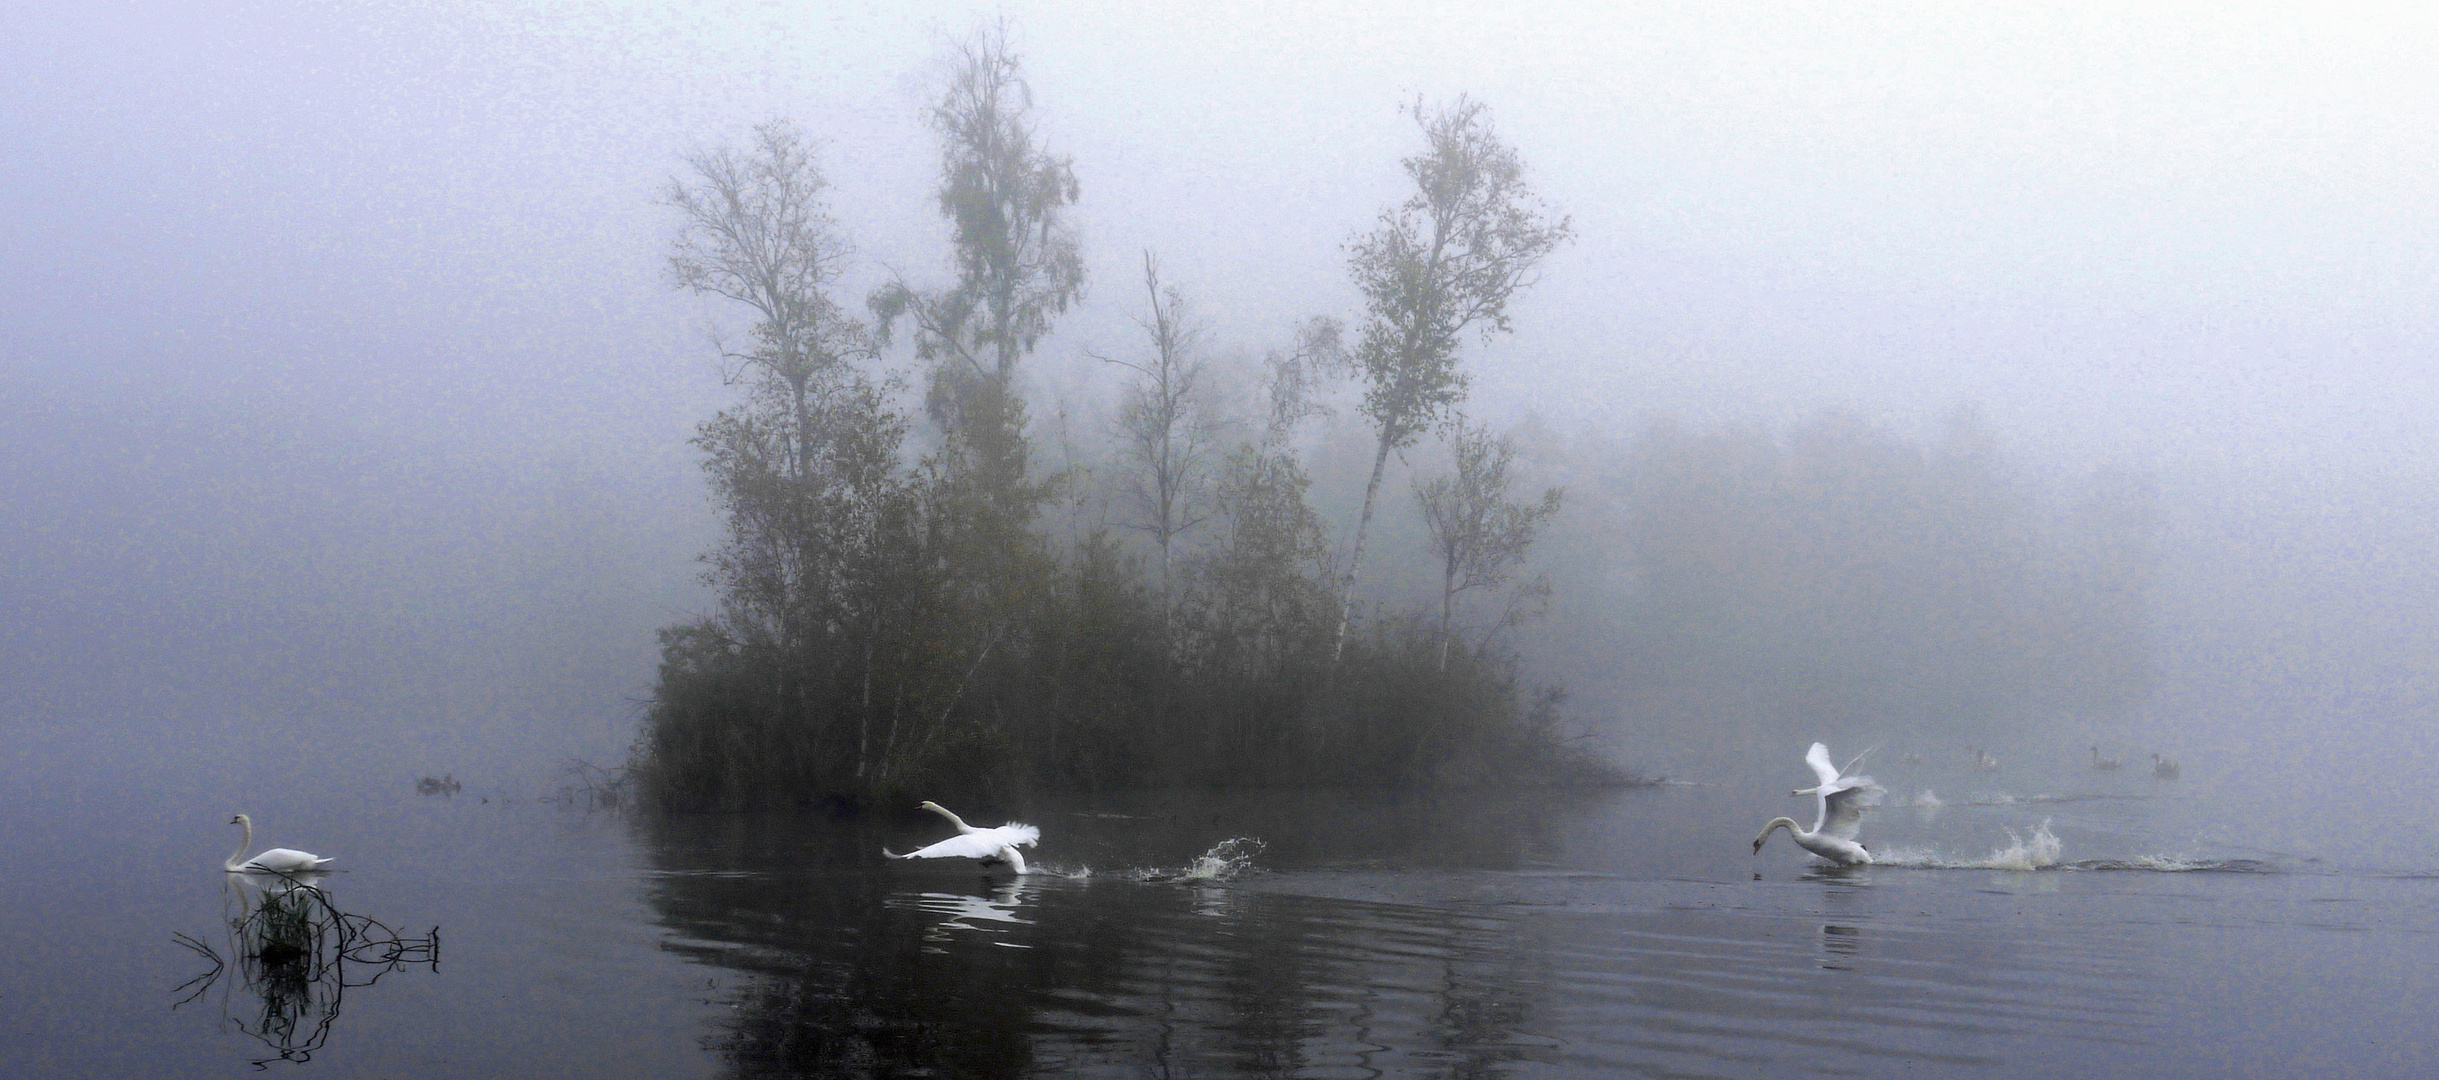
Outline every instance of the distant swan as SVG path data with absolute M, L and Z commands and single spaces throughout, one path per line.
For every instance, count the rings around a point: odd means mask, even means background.
M 253 827 L 249 816 L 239 812 L 228 823 L 241 825 L 244 830 L 240 843 L 223 866 L 228 872 L 254 872 L 286 875 L 323 870 L 334 862 L 334 858 L 320 857 L 304 851 L 282 848 L 268 849 L 249 859 L 242 858 L 252 842 Z
M 976 860 L 987 868 L 997 864 L 1006 864 L 1014 873 L 1022 875 L 1029 871 L 1018 847 L 1036 845 L 1040 833 L 1036 826 L 1012 823 L 989 829 L 978 829 L 970 826 L 952 812 L 933 802 L 923 801 L 917 808 L 943 815 L 961 834 L 901 856 L 883 848 L 884 856 L 895 859 L 964 858 Z
M 2154 752 L 2151 756 L 2154 762 L 2153 773 L 2156 779 L 2165 780 L 2175 780 L 2181 776 L 2181 768 L 2175 760 L 2167 758 Z
M 2103 759 L 2098 755 L 2097 746 L 2090 747 L 2092 768 L 2097 771 L 2108 772 L 2115 772 L 2120 770 L 2122 763 L 2119 759 Z
M 1779 817 L 1770 821 L 1752 844 L 1757 855 L 1772 832 L 1785 827 L 1794 843 L 1817 856 L 1844 866 L 1872 864 L 1873 856 L 1854 839 L 1859 829 L 1863 808 L 1878 805 L 1886 792 L 1867 776 L 1841 776 L 1824 744 L 1815 742 L 1805 757 L 1820 781 L 1815 788 L 1793 790 L 1790 795 L 1815 794 L 1819 801 L 1819 813 L 1812 830 L 1803 830 L 1791 818 Z
M 1999 767 L 1998 759 L 1980 748 L 1968 747 L 1968 753 L 1973 767 L 1980 771 L 1991 772 L 1997 771 Z

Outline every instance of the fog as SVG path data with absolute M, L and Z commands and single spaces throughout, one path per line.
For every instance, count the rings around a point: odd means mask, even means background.
M 2162 517 L 2151 611 L 2157 680 L 2140 705 L 1982 733 L 1982 744 L 2062 754 L 2092 742 L 2177 752 L 2200 779 L 2264 767 L 2314 779 L 2439 765 L 2421 745 L 2439 689 L 2433 649 L 2439 264 L 2420 241 L 2439 232 L 2439 85 L 2426 74 L 2439 29 L 2429 16 L 2255 9 L 1977 11 L 1794 4 L 1751 11 L 1459 4 L 1310 11 L 1234 4 L 1116 18 L 1097 5 L 423 4 L 378 11 L 300 1 L 205 13 L 174 4 L 14 5 L 0 21 L 0 706 L 18 737 L 144 756 L 226 739 L 293 755 L 298 768 L 538 776 L 563 757 L 620 757 L 653 677 L 654 631 L 709 603 L 695 560 L 717 531 L 687 438 L 731 397 L 710 339 L 734 315 L 672 291 L 663 270 L 676 223 L 656 196 L 690 150 L 740 141 L 758 121 L 786 115 L 820 140 L 835 215 L 858 249 L 848 297 L 887 276 L 942 277 L 946 235 L 931 202 L 938 153 L 921 120 L 948 37 L 1004 15 L 1053 151 L 1073 156 L 1090 287 L 1026 372 L 1037 439 L 1063 414 L 1088 434 L 1114 391 L 1087 352 L 1135 342 L 1141 252 L 1154 248 L 1228 351 L 1278 347 L 1299 318 L 1359 312 L 1341 245 L 1399 195 L 1416 134 L 1400 103 L 1474 94 L 1576 233 L 1514 307 L 1515 334 L 1466 348 L 1477 415 L 1570 438 L 1626 437 L 1659 415 L 1699 432 L 1742 423 L 1780 431 L 1831 408 L 1925 446 L 1959 405 L 1974 406 L 2025 491 L 2066 491 L 2104 465 L 2156 480 Z M 1697 775 L 1715 759 L 1782 750 L 1741 734 L 1626 714 L 1612 658 L 1554 650 L 1548 633 L 1522 642 L 1627 765 Z M 1602 505 L 1602 476 L 1567 477 L 1579 512 Z M 1894 719 L 1820 735 L 1905 740 Z M 1569 551 L 1597 561 L 1604 536 L 1578 531 Z

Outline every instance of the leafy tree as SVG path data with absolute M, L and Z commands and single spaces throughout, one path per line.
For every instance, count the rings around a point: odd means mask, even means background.
M 869 299 L 884 341 L 901 321 L 910 324 L 915 354 L 930 367 L 925 405 L 944 437 L 921 471 L 920 548 L 945 592 L 929 642 L 935 699 L 927 704 L 916 754 L 946 754 L 959 740 L 1010 737 L 1019 712 L 997 694 L 1026 683 L 1030 664 L 1050 662 L 1037 654 L 1059 576 L 1034 523 L 1055 484 L 1030 479 L 1025 405 L 1016 388 L 1016 371 L 1084 288 L 1083 261 L 1067 212 L 1080 193 L 1070 159 L 1044 151 L 1038 144 L 1031 92 L 1004 27 L 992 27 L 952 44 L 947 86 L 926 118 L 941 140 L 942 161 L 936 208 L 950 223 L 954 284 L 936 291 L 918 291 L 900 279 L 882 286 Z M 1039 723 L 1056 723 L 1055 709 L 1033 714 Z
M 1546 488 L 1537 504 L 1515 503 L 1507 498 L 1515 443 L 1507 436 L 1493 436 L 1488 426 L 1458 423 L 1451 440 L 1455 473 L 1416 484 L 1413 490 L 1425 518 L 1433 554 L 1442 566 L 1438 667 L 1446 670 L 1454 604 L 1458 593 L 1477 588 L 1494 588 L 1507 582 L 1516 566 L 1522 563 L 1543 525 L 1559 512 L 1564 498 L 1562 488 Z M 1525 591 L 1532 596 L 1547 595 L 1546 580 L 1539 580 Z M 1514 605 L 1497 626 L 1506 626 L 1517 617 Z
M 1285 446 L 1305 420 L 1332 413 L 1329 407 L 1317 399 L 1326 386 L 1345 371 L 1347 359 L 1343 344 L 1343 326 L 1334 318 L 1316 315 L 1296 325 L 1293 346 L 1284 350 L 1273 349 L 1264 357 L 1264 409 L 1262 445 L 1273 450 Z
M 754 312 L 749 348 L 722 354 L 737 363 L 730 376 L 747 390 L 743 401 L 702 424 L 695 439 L 727 530 L 721 544 L 705 557 L 723 605 L 718 621 L 665 639 L 681 683 L 700 687 L 706 669 L 766 682 L 758 710 L 775 751 L 808 768 L 835 749 L 827 694 L 860 682 L 868 707 L 874 648 L 897 606 L 885 585 L 904 576 L 890 563 L 903 557 L 902 531 L 911 493 L 896 471 L 906 424 L 885 405 L 885 392 L 851 362 L 872 355 L 869 331 L 829 295 L 852 250 L 836 230 L 823 199 L 826 184 L 808 141 L 785 120 L 759 125 L 748 148 L 722 147 L 688 156 L 691 177 L 671 180 L 663 196 L 685 225 L 670 251 L 671 282 L 682 290 L 734 300 Z M 870 710 L 866 707 L 851 754 L 860 776 L 870 751 Z
M 1515 292 L 1533 281 L 1542 258 L 1573 235 L 1569 218 L 1553 220 L 1523 181 L 1522 166 L 1513 149 L 1498 139 L 1485 105 L 1461 96 L 1449 106 L 1427 112 L 1418 101 L 1411 111 L 1426 137 L 1426 149 L 1403 163 L 1416 192 L 1382 214 L 1373 230 L 1348 244 L 1350 269 L 1366 300 L 1366 315 L 1354 357 L 1367 388 L 1360 409 L 1375 427 L 1378 443 L 1342 585 L 1333 657 L 1342 656 L 1356 588 L 1387 459 L 1461 404 L 1468 383 L 1457 365 L 1462 338 L 1470 328 L 1487 338 L 1511 330 L 1506 305 Z
M 828 184 L 815 159 L 813 146 L 788 120 L 776 119 L 757 126 L 751 149 L 724 147 L 688 155 L 691 180 L 670 179 L 663 200 L 681 214 L 685 228 L 669 254 L 670 278 L 678 288 L 744 303 L 757 314 L 749 351 L 722 353 L 742 365 L 732 382 L 754 369 L 787 387 L 794 424 L 791 467 L 800 478 L 811 469 L 814 450 L 812 403 L 819 381 L 835 376 L 843 361 L 872 354 L 866 324 L 844 312 L 828 293 L 853 250 L 838 233 L 823 196 Z
M 925 407 L 953 440 L 965 443 L 969 466 L 982 472 L 985 492 L 1002 512 L 1024 517 L 1024 409 L 1013 388 L 1016 367 L 1082 292 L 1086 273 L 1077 239 L 1066 214 L 1081 192 L 1070 160 L 1038 148 L 1031 91 L 1003 27 L 993 27 L 954 44 L 948 89 L 927 116 L 944 150 L 937 210 L 951 222 L 955 284 L 943 291 L 920 293 L 898 279 L 882 287 L 869 300 L 885 339 L 901 318 L 912 321 L 915 353 L 932 367 Z

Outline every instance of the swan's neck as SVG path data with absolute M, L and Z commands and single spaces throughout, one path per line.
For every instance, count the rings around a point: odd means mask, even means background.
M 227 870 L 237 870 L 251 845 L 252 827 L 249 819 L 241 817 L 238 822 L 243 829 L 240 843 L 224 865 Z
M 1783 816 L 1774 819 L 1767 823 L 1755 842 L 1757 846 L 1764 842 L 1773 831 L 1783 827 L 1793 835 L 1799 836 L 1804 834 L 1802 828 L 1792 819 Z
M 928 808 L 947 819 L 961 835 L 973 833 L 977 831 L 952 812 L 943 807 L 932 803 Z

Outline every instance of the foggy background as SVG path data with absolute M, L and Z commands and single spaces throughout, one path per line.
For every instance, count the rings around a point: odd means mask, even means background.
M 2107 463 L 2153 475 L 2166 511 L 2154 608 L 2160 687 L 2147 708 L 1989 740 L 2074 755 L 2090 740 L 2176 753 L 2197 782 L 2238 773 L 2374 784 L 2419 774 L 2434 711 L 2434 344 L 2439 344 L 2439 95 L 2432 19 L 2290 8 L 1990 11 L 1789 5 L 1736 13 L 1450 4 L 1305 11 L 1223 3 L 1116 18 L 1097 5 L 342 5 L 267 2 L 200 14 L 172 4 L 12 5 L 0 17 L 0 721 L 18 746 L 73 746 L 96 763 L 252 754 L 245 769 L 543 777 L 562 757 L 620 758 L 652 678 L 653 632 L 709 601 L 693 575 L 715 528 L 686 438 L 728 398 L 706 334 L 719 312 L 669 290 L 661 270 L 676 221 L 654 196 L 690 149 L 742 140 L 753 123 L 784 114 L 821 139 L 834 213 L 860 251 L 848 298 L 897 267 L 918 283 L 943 278 L 945 231 L 930 206 L 938 153 L 920 118 L 945 37 L 1004 13 L 1036 96 L 1046 146 L 1074 157 L 1091 290 L 1027 370 L 1037 436 L 1062 402 L 1086 411 L 1113 389 L 1082 349 L 1132 346 L 1141 250 L 1153 246 L 1228 350 L 1282 345 L 1299 317 L 1359 312 L 1339 246 L 1405 189 L 1397 161 L 1419 142 L 1399 103 L 1474 93 L 1578 235 L 1513 307 L 1516 334 L 1467 353 L 1477 414 L 1561 432 L 1629 433 L 1648 416 L 1781 427 L 1835 406 L 1916 442 L 1970 403 L 2027 483 L 2062 483 Z M 1696 775 L 1729 744 L 1712 730 L 1617 723 L 1600 656 L 1537 655 L 1630 766 Z

